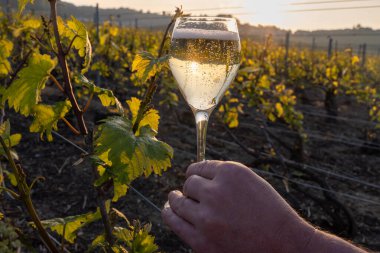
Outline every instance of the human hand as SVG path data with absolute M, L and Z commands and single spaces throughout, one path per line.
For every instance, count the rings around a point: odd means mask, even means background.
M 163 220 L 171 229 L 198 253 L 219 253 L 226 252 L 243 253 L 262 252 L 266 253 L 275 252 L 303 252 L 314 233 L 315 229 L 300 218 L 297 214 L 266 181 L 257 175 L 244 165 L 234 162 L 207 161 L 190 165 L 187 171 L 187 179 L 183 188 L 183 193 L 175 190 L 169 194 L 169 206 L 165 207 L 162 212 Z

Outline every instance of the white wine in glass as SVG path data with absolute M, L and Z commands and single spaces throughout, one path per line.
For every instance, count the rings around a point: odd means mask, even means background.
M 195 116 L 197 131 L 197 161 L 201 161 L 205 160 L 206 134 L 209 116 L 213 110 L 220 101 L 228 87 L 235 77 L 239 67 L 241 46 L 236 20 L 232 18 L 208 17 L 182 17 L 177 20 L 173 30 L 171 43 L 169 65 L 184 98 L 191 108 Z

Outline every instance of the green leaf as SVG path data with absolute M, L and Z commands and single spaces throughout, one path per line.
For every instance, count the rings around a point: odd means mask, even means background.
M 155 237 L 150 235 L 149 236 L 150 229 L 150 225 L 146 226 L 138 232 L 136 236 L 133 241 L 133 247 L 131 247 L 135 250 L 132 252 L 141 253 L 153 253 L 157 251 L 158 247 L 154 242 Z
M 93 241 L 92 240 L 91 247 L 96 247 L 100 245 L 103 245 L 105 241 L 105 236 L 103 233 L 102 235 L 98 235 Z
M 34 2 L 34 0 L 18 0 L 18 15 L 21 15 L 27 4 L 29 3 L 33 4 Z
M 34 53 L 30 59 L 27 67 L 23 68 L 18 75 L 18 79 L 14 80 L 10 86 L 5 91 L 2 98 L 3 103 L 8 102 L 9 107 L 14 108 L 16 112 L 20 112 L 23 116 L 28 116 L 31 114 L 34 107 L 41 99 L 40 98 L 41 90 L 43 89 L 51 71 L 54 69 L 57 63 L 56 59 L 51 59 L 49 55 L 42 55 L 38 53 Z
M 121 104 L 118 100 L 114 95 L 112 91 L 107 89 L 101 88 L 97 86 L 92 82 L 87 79 L 84 75 L 79 75 L 78 80 L 80 84 L 85 86 L 86 87 L 90 90 L 90 93 L 94 93 L 97 95 L 103 106 L 107 107 L 110 106 L 116 106 L 118 112 L 122 115 L 124 114 L 124 110 Z
M 173 151 L 171 147 L 165 143 L 158 140 L 155 137 L 156 132 L 147 125 L 140 129 L 140 134 L 136 136 L 133 134 L 131 121 L 125 117 L 111 117 L 103 121 L 100 127 L 100 131 L 95 142 L 95 155 L 105 163 L 111 167 L 107 168 L 120 184 L 128 184 L 141 175 L 149 176 L 153 171 L 156 174 L 160 174 L 171 166 L 171 159 L 173 156 Z
M 4 171 L 4 172 L 7 176 L 11 184 L 16 187 L 18 183 L 17 184 L 17 180 L 15 174 L 7 171 Z
M 72 46 L 78 50 L 78 54 L 84 59 L 83 68 L 81 72 L 83 74 L 87 72 L 90 66 L 91 61 L 92 57 L 92 47 L 89 39 L 88 32 L 85 25 L 78 20 L 73 16 L 71 16 L 71 20 L 67 21 L 66 26 L 61 19 L 59 22 L 60 33 L 71 41 L 74 39 Z
M 80 229 L 87 225 L 100 219 L 101 215 L 99 209 L 94 213 L 90 212 L 90 213 L 62 218 L 56 218 L 42 221 L 43 226 L 52 230 L 56 232 L 63 237 L 63 232 L 65 229 L 64 239 L 70 243 L 73 243 L 77 236 L 76 232 Z
M 4 39 L 0 39 L 0 76 L 4 76 L 8 75 L 11 69 L 11 66 L 9 61 L 8 60 L 8 59 L 10 56 L 13 49 L 13 44 L 11 41 Z
M 0 135 L 3 139 L 6 145 L 10 148 L 14 147 L 14 146 L 18 145 L 21 139 L 21 134 L 15 134 L 11 135 L 11 131 L 10 130 L 11 128 L 9 120 L 7 120 L 2 124 L 0 126 Z M 2 146 L 0 144 L 0 155 L 5 155 L 5 152 Z M 11 151 L 11 155 L 15 158 L 18 159 L 17 154 L 13 150 L 9 150 Z
M 57 124 L 59 120 L 63 118 L 68 113 L 71 108 L 71 103 L 67 100 L 63 102 L 59 102 L 54 105 L 49 105 L 39 104 L 34 107 L 33 111 L 34 119 L 30 127 L 30 132 L 39 133 L 41 134 L 41 138 L 43 138 L 43 133 L 47 132 L 46 134 L 48 141 L 53 141 L 52 134 L 52 130 L 57 130 L 58 128 Z
M 167 55 L 159 58 L 155 58 L 151 53 L 147 52 L 144 51 L 137 54 L 134 59 L 132 65 L 132 71 L 136 71 L 136 76 L 143 81 L 143 82 L 152 77 L 158 72 L 160 71 L 164 63 L 168 60 L 169 56 Z
M 149 125 L 153 130 L 158 131 L 158 129 L 159 121 L 160 117 L 157 110 L 153 109 L 149 109 L 145 114 L 143 118 L 140 122 L 138 130 L 136 133 L 138 136 L 139 132 L 139 129 L 144 126 Z M 136 120 L 138 112 L 140 108 L 141 102 L 138 98 L 132 97 L 131 100 L 128 100 L 127 103 L 131 112 L 132 119 L 132 123 L 134 124 Z
M 119 243 L 124 243 L 132 252 L 137 253 L 152 253 L 158 251 L 158 246 L 154 242 L 154 236 L 149 235 L 151 228 L 151 224 L 146 224 L 145 226 L 141 226 L 139 222 L 134 222 L 134 226 L 129 226 L 129 229 L 121 227 L 115 227 L 113 234 L 117 239 Z

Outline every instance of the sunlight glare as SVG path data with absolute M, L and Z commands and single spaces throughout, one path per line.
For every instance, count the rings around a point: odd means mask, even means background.
M 198 63 L 194 62 L 191 62 L 190 67 L 190 68 L 192 72 L 196 72 L 198 69 Z

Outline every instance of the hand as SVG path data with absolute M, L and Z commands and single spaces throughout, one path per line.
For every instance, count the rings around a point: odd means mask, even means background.
M 265 253 L 276 252 L 304 252 L 315 231 L 313 227 L 304 222 L 297 214 L 266 181 L 257 175 L 244 165 L 232 162 L 206 161 L 190 165 L 187 171 L 187 179 L 183 188 L 183 193 L 175 190 L 169 194 L 169 206 L 165 207 L 162 212 L 163 220 L 171 229 L 198 253 L 220 253 L 225 252 L 244 253 L 261 252 Z

